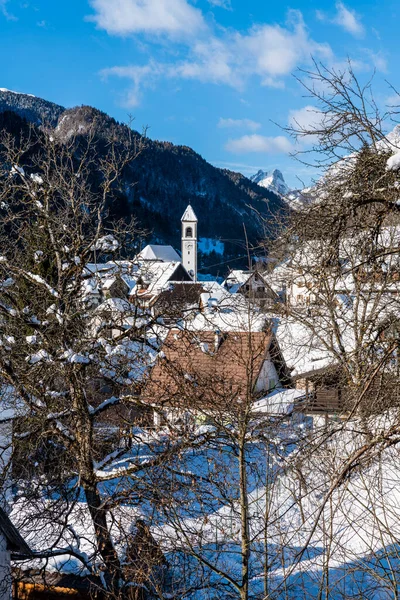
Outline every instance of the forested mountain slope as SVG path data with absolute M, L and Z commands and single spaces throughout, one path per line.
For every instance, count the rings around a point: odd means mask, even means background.
M 247 264 L 244 228 L 245 227 L 250 245 L 254 246 L 266 235 L 273 235 L 277 217 L 286 210 L 284 201 L 270 190 L 264 189 L 252 182 L 241 174 L 217 168 L 210 164 L 191 148 L 146 138 L 144 149 L 124 172 L 124 193 L 117 195 L 109 208 L 113 218 L 136 218 L 140 226 L 147 231 L 146 242 L 170 244 L 179 249 L 180 245 L 180 219 L 188 203 L 191 203 L 199 219 L 200 254 L 199 259 L 200 270 L 224 273 L 228 266 L 239 267 Z M 96 125 L 96 134 L 100 139 L 112 130 L 121 141 L 128 139 L 130 129 L 97 109 L 86 106 L 67 109 L 33 96 L 0 90 L 0 108 L 2 126 L 16 134 L 25 119 L 41 130 L 55 134 L 62 143 L 76 133 L 81 138 L 86 136 L 93 121 Z M 136 143 L 142 139 L 141 133 L 133 132 L 132 143 Z

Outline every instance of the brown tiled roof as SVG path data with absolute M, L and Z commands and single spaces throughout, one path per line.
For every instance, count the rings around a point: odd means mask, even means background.
M 164 404 L 181 407 L 206 406 L 226 407 L 236 401 L 244 401 L 253 394 L 255 385 L 265 358 L 267 358 L 272 336 L 271 332 L 233 332 L 217 334 L 213 332 L 192 332 L 173 329 L 169 333 L 164 344 L 162 353 L 151 373 L 150 378 L 144 389 L 143 396 L 144 401 L 158 405 Z

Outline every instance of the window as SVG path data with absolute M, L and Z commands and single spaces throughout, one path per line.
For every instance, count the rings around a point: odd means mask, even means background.
M 188 227 L 187 229 L 186 227 L 186 237 L 190 237 L 189 238 L 193 237 L 193 232 L 192 227 Z

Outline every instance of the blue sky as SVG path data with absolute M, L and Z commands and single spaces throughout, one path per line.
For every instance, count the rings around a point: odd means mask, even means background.
M 276 124 L 286 125 L 293 115 L 303 122 L 312 114 L 306 108 L 310 103 L 292 76 L 298 67 L 308 67 L 311 55 L 330 66 L 340 67 L 349 56 L 357 73 L 363 80 L 376 70 L 375 92 L 378 101 L 383 107 L 393 95 L 385 80 L 399 87 L 400 46 L 397 41 L 400 23 L 400 2 L 395 0 L 339 2 L 295 0 L 289 2 L 262 0 L 68 0 L 0 0 L 0 43 L 2 53 L 0 87 L 34 94 L 68 107 L 81 104 L 94 105 L 123 122 L 132 114 L 137 130 L 147 125 L 150 137 L 190 146 L 215 165 L 238 170 L 248 175 L 259 169 L 281 168 L 290 186 L 300 186 L 296 174 L 307 184 L 313 173 L 291 158 L 292 143 Z

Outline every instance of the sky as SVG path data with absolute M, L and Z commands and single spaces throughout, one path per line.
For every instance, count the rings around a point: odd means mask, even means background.
M 146 127 L 149 137 L 191 147 L 214 165 L 251 175 L 259 169 L 280 168 L 291 188 L 306 185 L 318 174 L 292 157 L 298 148 L 283 130 L 293 118 L 304 124 L 313 117 L 312 103 L 293 75 L 310 66 L 312 57 L 331 68 L 341 69 L 349 57 L 358 76 L 363 80 L 375 73 L 374 88 L 378 104 L 382 107 L 393 102 L 393 91 L 387 83 L 400 87 L 400 45 L 397 40 L 400 27 L 400 2 L 396 0 L 338 2 L 321 0 L 90 0 L 0 0 L 0 46 L 1 50 L 0 87 L 32 94 L 68 107 L 85 104 L 97 107 L 124 123 L 134 117 L 134 129 Z

